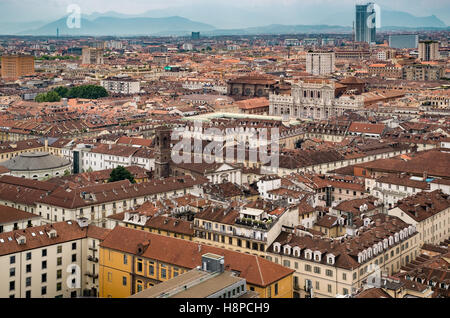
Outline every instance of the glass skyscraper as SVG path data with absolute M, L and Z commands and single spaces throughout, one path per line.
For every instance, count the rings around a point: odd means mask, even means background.
M 402 49 L 418 48 L 418 35 L 416 34 L 396 34 L 394 35 L 390 35 L 389 38 L 389 45 L 391 48 Z
M 365 42 L 370 44 L 375 43 L 376 31 L 376 13 L 374 3 L 370 3 L 363 5 L 356 5 L 356 14 L 355 37 L 355 42 Z

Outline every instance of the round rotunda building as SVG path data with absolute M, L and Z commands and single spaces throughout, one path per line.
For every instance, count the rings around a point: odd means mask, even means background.
M 71 171 L 72 168 L 71 163 L 68 159 L 49 154 L 48 152 L 26 152 L 28 153 L 23 153 L 11 159 L 0 164 L 1 165 L 10 170 L 10 175 L 37 180 L 41 180 L 53 177 L 64 175 L 65 171 Z

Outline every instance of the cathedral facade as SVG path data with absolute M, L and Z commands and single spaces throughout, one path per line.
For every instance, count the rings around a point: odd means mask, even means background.
M 363 108 L 364 104 L 364 100 L 362 96 L 354 95 L 341 95 L 345 88 L 340 84 L 329 80 L 311 79 L 292 84 L 291 95 L 271 94 L 269 97 L 269 115 L 293 118 L 323 120 L 336 116 L 340 116 L 347 110 L 359 110 Z

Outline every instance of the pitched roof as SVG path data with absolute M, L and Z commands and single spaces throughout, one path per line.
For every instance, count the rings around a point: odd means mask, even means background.
M 124 227 L 116 226 L 101 244 L 101 248 L 107 248 L 131 254 L 136 255 L 139 244 L 148 245 L 144 252 L 140 256 L 144 258 L 152 259 L 182 267 L 192 269 L 201 265 L 201 258 L 203 254 L 210 253 L 224 256 L 225 260 L 225 269 L 239 272 L 241 277 L 245 278 L 249 284 L 265 287 L 293 273 L 294 271 L 257 256 L 196 243 L 189 241 L 155 234 Z
M 36 215 L 28 212 L 27 212 L 8 206 L 0 205 L 0 224 L 11 223 L 22 220 L 27 220 L 40 217 Z
M 407 214 L 416 221 L 420 222 L 431 217 L 440 212 L 450 207 L 450 195 L 443 193 L 441 189 L 430 192 L 426 192 L 424 191 L 420 192 L 415 195 L 404 198 L 396 202 L 396 207 L 400 208 L 403 212 Z
M 66 222 L 60 222 L 41 226 L 31 227 L 21 230 L 17 230 L 9 232 L 0 233 L 0 255 L 5 255 L 52 245 L 84 238 L 91 237 L 100 239 L 105 237 L 110 230 L 105 229 L 101 229 L 93 225 L 90 225 L 86 227 L 80 227 L 76 221 L 68 221 Z M 24 236 L 26 240 L 25 244 L 18 244 L 17 240 L 20 236 Z M 56 237 L 52 238 L 47 233 L 53 229 L 56 230 Z

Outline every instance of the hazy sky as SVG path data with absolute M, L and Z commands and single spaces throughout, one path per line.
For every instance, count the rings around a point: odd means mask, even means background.
M 88 14 L 96 12 L 114 11 L 129 14 L 139 14 L 151 10 L 166 9 L 193 6 L 201 6 L 214 4 L 239 8 L 251 12 L 255 10 L 269 14 L 279 14 L 284 10 L 291 9 L 308 16 L 308 21 L 321 18 L 320 10 L 327 14 L 350 10 L 354 10 L 355 0 L 224 0 L 125 0 L 0 0 L 0 18 L 4 21 L 35 21 L 48 20 L 63 17 L 69 4 L 78 4 L 81 8 L 83 13 Z M 403 11 L 419 16 L 435 15 L 448 25 L 450 25 L 450 0 L 380 0 L 375 2 L 385 9 Z

